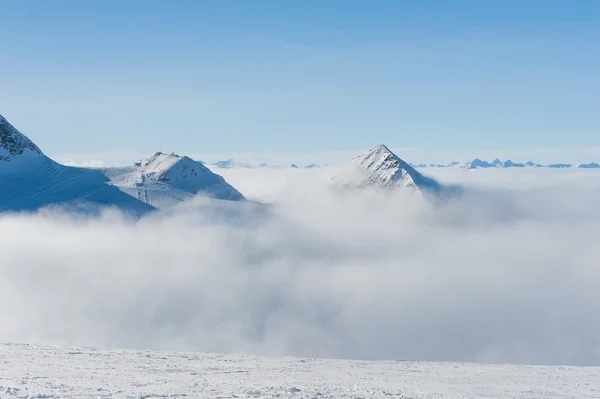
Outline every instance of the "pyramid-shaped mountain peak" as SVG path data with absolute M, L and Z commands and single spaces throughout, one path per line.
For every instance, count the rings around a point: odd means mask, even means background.
M 407 162 L 403 160 L 394 153 L 384 144 L 379 144 L 354 159 L 353 163 L 362 167 L 376 175 L 381 185 L 386 186 L 395 184 L 401 180 L 411 185 L 417 186 L 417 181 L 425 183 L 425 185 L 432 184 L 433 178 L 431 182 L 425 180 L 428 179 L 415 169 Z
M 377 187 L 387 189 L 403 188 L 404 190 L 413 191 L 417 193 L 431 192 L 438 193 L 443 189 L 442 185 L 435 180 L 420 173 L 408 163 L 396 155 L 385 144 L 379 144 L 355 158 L 350 164 L 340 170 L 333 179 L 345 186 L 366 187 Z

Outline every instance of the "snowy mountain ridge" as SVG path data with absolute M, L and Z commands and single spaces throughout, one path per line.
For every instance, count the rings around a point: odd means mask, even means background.
M 32 211 L 49 206 L 61 206 L 75 210 L 94 211 L 107 206 L 116 206 L 124 211 L 138 215 L 151 211 L 152 207 L 124 193 L 109 184 L 109 180 L 98 171 L 89 170 L 61 165 L 44 155 L 37 145 L 8 122 L 4 117 L 0 116 L 0 211 Z
M 140 215 L 156 209 L 175 205 L 198 194 L 221 200 L 240 201 L 245 199 L 243 195 L 229 184 L 220 176 L 212 172 L 200 162 L 195 161 L 188 157 L 158 152 L 146 160 L 137 163 L 131 167 L 109 168 L 81 168 L 62 165 L 45 156 L 39 148 L 27 137 L 21 133 L 4 118 L 0 116 L 0 211 L 31 211 L 50 206 L 59 206 L 65 209 L 87 212 L 95 212 L 105 207 L 116 207 L 128 213 Z
M 595 162 L 575 164 L 561 163 L 541 164 L 530 161 L 523 163 L 510 160 L 502 161 L 497 158 L 490 162 L 476 158 L 467 162 L 461 162 L 455 161 L 448 164 L 444 164 L 440 163 L 436 164 L 432 163 L 428 164 L 422 163 L 407 163 L 414 168 L 455 168 L 468 169 L 491 168 L 522 168 L 526 167 L 533 168 L 576 168 L 595 169 L 600 168 L 600 164 Z M 250 169 L 261 168 L 282 169 L 281 165 L 272 165 L 264 163 L 255 165 L 245 162 L 238 162 L 230 158 L 229 160 L 208 164 L 217 168 L 234 169 Z M 302 167 L 308 169 L 316 169 L 329 166 L 327 165 L 321 165 L 312 163 Z M 297 164 L 293 163 L 287 167 L 294 169 L 302 168 Z
M 169 207 L 199 194 L 222 200 L 240 201 L 245 199 L 243 195 L 224 180 L 221 176 L 214 173 L 205 166 L 202 162 L 196 161 L 186 156 L 180 156 L 176 154 L 165 154 L 157 151 L 153 156 L 130 167 L 100 168 L 99 170 L 110 179 L 113 184 L 124 192 L 148 204 L 158 208 Z

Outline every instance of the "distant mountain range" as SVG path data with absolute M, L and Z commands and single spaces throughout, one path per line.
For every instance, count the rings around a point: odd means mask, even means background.
M 492 168 L 573 168 L 591 169 L 600 168 L 600 164 L 592 162 L 585 164 L 575 164 L 557 163 L 545 165 L 536 163 L 530 161 L 523 163 L 517 163 L 510 160 L 502 161 L 496 157 L 491 163 L 477 158 L 465 163 L 453 162 L 447 165 L 439 164 L 426 164 L 412 165 L 420 168 L 429 167 L 455 167 L 467 169 Z
M 229 160 L 220 161 L 213 163 L 209 163 L 203 162 L 205 165 L 212 166 L 219 168 L 229 169 L 238 168 L 248 169 L 257 168 L 267 168 L 280 169 L 284 168 L 280 165 L 270 165 L 266 163 L 260 163 L 256 165 L 244 162 L 238 162 L 233 159 L 227 159 Z M 328 165 L 311 164 L 303 166 L 299 166 L 293 163 L 287 167 L 290 168 L 297 169 L 301 168 L 314 169 L 316 168 L 327 167 Z
M 59 206 L 66 209 L 87 212 L 113 206 L 131 214 L 142 215 L 153 210 L 168 208 L 198 195 L 231 202 L 246 201 L 245 196 L 202 163 L 185 156 L 158 152 L 147 159 L 126 167 L 104 168 L 84 168 L 65 166 L 54 161 L 45 155 L 37 145 L 19 131 L 0 115 L 0 211 L 31 211 L 50 206 Z M 490 162 L 478 159 L 462 164 L 455 162 L 445 165 L 412 165 L 401 159 L 384 145 L 380 144 L 360 155 L 346 165 L 338 169 L 332 180 L 333 185 L 356 189 L 370 187 L 436 197 L 445 197 L 461 192 L 459 187 L 446 186 L 420 172 L 415 168 L 432 167 L 453 167 L 469 169 L 492 168 L 569 168 L 573 167 L 589 169 L 600 167 L 597 163 L 575 165 L 565 164 L 540 165 L 532 162 L 518 163 L 496 159 Z M 210 165 L 216 168 L 252 168 L 253 166 L 230 159 Z M 309 164 L 302 168 L 311 169 L 321 168 L 316 164 Z M 255 167 L 266 168 L 271 167 L 263 162 Z M 289 168 L 299 168 L 294 163 Z
M 539 168 L 570 168 L 593 169 L 600 168 L 600 164 L 594 162 L 582 164 L 554 163 L 550 164 L 541 164 L 530 161 L 524 163 L 514 162 L 511 160 L 502 161 L 497 158 L 490 162 L 477 158 L 468 162 L 452 162 L 448 164 L 429 164 L 419 163 L 421 164 L 408 163 L 412 168 L 457 168 L 468 169 L 491 168 L 524 168 L 528 167 Z M 277 165 L 269 165 L 265 163 L 254 165 L 243 162 L 238 162 L 230 159 L 225 161 L 221 161 L 210 164 L 205 163 L 206 165 L 211 166 L 230 169 L 235 168 L 267 168 L 280 169 L 284 167 Z M 329 165 L 308 164 L 302 167 L 292 163 L 289 168 L 297 169 L 302 168 L 312 169 L 328 167 Z

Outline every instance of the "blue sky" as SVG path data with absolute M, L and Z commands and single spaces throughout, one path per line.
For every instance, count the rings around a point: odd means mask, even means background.
M 416 162 L 442 162 L 485 153 L 524 157 L 530 154 L 539 161 L 600 161 L 600 2 L 596 1 L 230 1 L 54 1 L 0 0 L 2 11 L 0 27 L 0 112 L 51 156 L 98 159 L 116 164 L 158 151 L 219 157 L 255 154 L 257 158 L 278 154 L 338 154 L 367 148 L 382 142 L 393 148 L 412 148 L 406 154 L 420 154 Z

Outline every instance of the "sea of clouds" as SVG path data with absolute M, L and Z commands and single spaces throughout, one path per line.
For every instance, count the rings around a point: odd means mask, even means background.
M 463 184 L 468 191 L 459 199 L 437 207 L 414 198 L 367 191 L 358 193 L 334 192 L 327 186 L 332 170 L 243 169 L 218 171 L 247 197 L 269 205 L 224 203 L 200 198 L 177 209 L 135 221 L 111 210 L 93 219 L 47 210 L 33 215 L 0 215 L 0 341 L 96 346 L 345 358 L 600 365 L 600 172 L 591 170 L 514 169 L 491 170 L 427 169 L 442 182 Z

